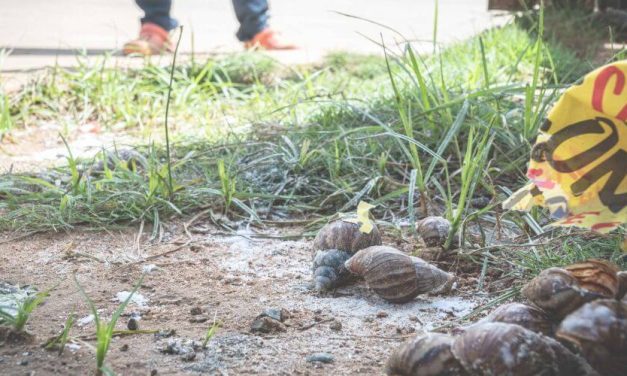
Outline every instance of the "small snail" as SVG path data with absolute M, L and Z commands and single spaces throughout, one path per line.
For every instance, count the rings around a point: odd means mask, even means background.
M 451 352 L 451 348 L 454 338 L 445 334 L 433 333 L 429 333 L 421 337 L 416 337 L 397 348 L 391 355 L 386 364 L 386 372 L 388 375 L 401 376 L 410 376 L 414 375 L 429 376 L 447 375 L 452 376 L 461 376 L 467 374 Z
M 350 279 L 350 274 L 343 264 L 351 257 L 351 254 L 347 252 L 334 249 L 330 250 L 320 250 L 316 252 L 313 262 L 313 276 L 316 290 L 319 291 L 328 290 L 338 286 Z
M 382 244 L 381 237 L 376 225 L 373 224 L 373 230 L 369 233 L 363 233 L 359 230 L 360 224 L 349 222 L 340 219 L 327 224 L 321 228 L 314 240 L 314 250 L 322 250 L 335 249 L 352 253 L 371 246 Z
M 453 279 L 452 275 L 416 257 L 409 256 L 394 248 L 386 246 L 372 246 L 358 252 L 346 261 L 345 265 L 349 272 L 364 277 L 369 287 L 379 296 L 392 303 L 401 303 L 409 301 L 419 294 L 433 291 L 442 286 Z
M 497 322 L 516 324 L 535 332 L 550 336 L 553 334 L 554 328 L 554 324 L 546 313 L 540 309 L 535 307 L 519 303 L 509 303 L 500 306 L 483 319 L 478 323 Z
M 508 375 L 512 376 L 555 375 L 582 376 L 598 375 L 585 361 L 551 338 L 514 324 L 488 322 L 474 325 L 456 337 L 439 334 L 429 334 L 412 340 L 402 345 L 393 352 L 387 363 L 387 375 L 407 375 L 420 376 L 443 375 Z
M 604 296 L 596 292 L 589 291 L 580 287 L 578 280 L 568 270 L 561 268 L 553 267 L 543 271 L 523 287 L 522 294 L 536 306 L 542 309 L 548 313 L 554 318 L 561 319 L 585 303 L 597 299 L 603 298 Z
M 613 299 L 604 299 L 587 303 L 566 317 L 559 326 L 556 332 L 556 337 L 565 344 L 579 352 L 601 375 L 627 375 L 627 304 Z
M 451 227 L 450 222 L 445 218 L 438 216 L 428 216 L 416 223 L 416 230 L 427 246 L 431 247 L 443 245 L 447 238 Z

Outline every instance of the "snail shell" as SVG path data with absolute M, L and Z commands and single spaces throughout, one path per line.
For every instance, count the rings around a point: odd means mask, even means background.
M 92 166 L 90 173 L 97 174 L 104 172 L 105 168 L 105 160 L 108 169 L 113 170 L 117 167 L 118 163 L 126 164 L 129 169 L 140 168 L 144 170 L 148 168 L 148 160 L 140 153 L 133 149 L 119 149 L 117 150 L 105 152 L 104 158 L 100 160 Z
M 452 353 L 466 371 L 473 375 L 514 375 L 518 376 L 529 375 L 559 375 L 560 371 L 557 357 L 546 337 L 524 328 L 518 325 L 502 323 L 484 323 L 471 326 L 455 340 L 451 347 Z
M 619 271 L 616 266 L 608 262 L 600 260 L 591 259 L 583 262 L 571 265 L 564 268 L 572 274 L 577 280 L 580 286 L 586 290 L 598 293 L 606 297 L 616 297 L 619 289 L 619 280 L 617 274 Z
M 576 278 L 568 271 L 562 268 L 553 267 L 543 271 L 523 287 L 522 294 L 536 306 L 542 309 L 554 318 L 561 319 L 571 312 L 587 302 L 597 299 L 603 298 L 603 295 L 586 290 L 580 287 Z
M 453 279 L 452 275 L 430 264 L 419 258 L 409 256 L 392 247 L 384 246 L 372 246 L 358 252 L 346 261 L 345 265 L 349 272 L 364 277 L 369 287 L 378 295 L 389 302 L 398 303 L 407 302 L 422 293 L 426 293 L 437 289 Z
M 578 352 L 602 375 L 627 375 L 627 304 L 613 299 L 603 299 L 588 303 L 579 308 L 564 319 L 559 326 L 556 333 L 558 339 Z
M 434 376 L 443 375 L 456 376 L 467 375 L 462 367 L 452 354 L 451 348 L 454 338 L 445 334 L 429 333 L 420 337 L 415 337 L 394 350 L 387 362 L 386 367 L 386 372 L 388 375 L 409 376 Z
M 343 264 L 352 256 L 347 252 L 333 249 L 331 250 L 320 250 L 316 252 L 313 262 L 313 276 L 316 290 L 320 291 L 332 289 L 344 283 L 350 278 L 350 274 Z
M 497 322 L 516 324 L 535 332 L 550 336 L 553 334 L 554 328 L 554 324 L 543 310 L 535 307 L 519 303 L 509 303 L 500 306 L 483 319 L 478 323 Z
M 627 296 L 627 271 L 622 271 L 618 273 L 617 272 L 617 276 L 619 281 L 619 290 L 617 294 L 617 299 L 621 299 L 625 300 Z
M 428 216 L 416 223 L 416 230 L 427 246 L 431 247 L 443 245 L 446 240 L 451 227 L 450 221 L 440 216 Z
M 314 240 L 314 250 L 320 250 L 335 249 L 353 253 L 368 247 L 382 244 L 381 237 L 377 227 L 373 223 L 373 229 L 369 234 L 363 233 L 359 229 L 361 225 L 345 221 L 340 219 L 329 223 L 321 228 Z

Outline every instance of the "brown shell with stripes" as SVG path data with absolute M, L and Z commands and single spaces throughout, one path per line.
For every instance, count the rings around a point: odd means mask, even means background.
M 598 260 L 589 260 L 561 268 L 555 267 L 544 270 L 522 288 L 522 294 L 536 306 L 546 311 L 555 319 L 561 319 L 586 303 L 598 299 L 619 297 L 620 287 L 617 267 L 607 262 Z
M 549 336 L 553 335 L 555 325 L 546 312 L 536 307 L 520 303 L 506 303 L 498 307 L 487 316 L 477 323 L 496 322 L 515 324 L 519 325 L 529 330 Z
M 334 249 L 351 253 L 352 254 L 362 249 L 372 246 L 382 244 L 381 236 L 378 229 L 374 224 L 371 233 L 363 233 L 359 230 L 360 224 L 349 222 L 340 219 L 329 223 L 322 227 L 315 238 L 313 243 L 315 251 L 320 250 L 325 250 Z
M 411 300 L 418 295 L 436 290 L 452 280 L 452 275 L 416 257 L 409 256 L 392 247 L 386 246 L 372 246 L 358 252 L 345 262 L 345 267 L 352 273 L 363 277 L 370 288 L 379 296 L 392 303 L 403 303 Z

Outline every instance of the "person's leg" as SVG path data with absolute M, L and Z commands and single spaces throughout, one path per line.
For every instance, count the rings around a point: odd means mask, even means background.
M 136 0 L 137 5 L 144 11 L 145 15 L 141 20 L 141 24 L 150 23 L 158 25 L 167 31 L 174 29 L 178 24 L 176 20 L 170 17 L 170 13 L 172 1 L 170 0 Z
M 159 54 L 167 51 L 171 51 L 173 46 L 169 38 L 169 31 L 177 26 L 177 21 L 170 17 L 171 0 L 135 0 L 138 6 L 144 11 L 145 15 L 141 20 L 141 27 L 139 37 L 125 44 L 122 51 L 127 55 L 131 54 L 148 55 Z
M 233 5 L 236 17 L 240 24 L 240 27 L 237 32 L 236 35 L 240 41 L 245 42 L 253 39 L 255 35 L 267 28 L 268 14 L 268 4 L 266 0 L 232 0 Z

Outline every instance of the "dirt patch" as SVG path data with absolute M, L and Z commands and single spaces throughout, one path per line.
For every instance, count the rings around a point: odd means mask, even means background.
M 26 328 L 37 337 L 32 344 L 4 344 L 0 349 L 0 363 L 7 374 L 56 374 L 79 375 L 94 367 L 93 339 L 94 325 L 71 277 L 75 273 L 105 319 L 109 319 L 121 299 L 143 272 L 148 272 L 139 291 L 141 297 L 130 304 L 118 324 L 118 329 L 125 329 L 130 317 L 139 318 L 139 329 L 174 330 L 174 335 L 136 334 L 114 338 L 106 363 L 117 373 L 128 375 L 146 375 L 155 371 L 160 375 L 205 373 L 214 374 L 381 374 L 389 352 L 408 337 L 446 323 L 469 312 L 482 301 L 457 289 L 448 296 L 420 296 L 410 303 L 399 305 L 389 304 L 376 296 L 361 282 L 323 295 L 311 290 L 310 268 L 312 253 L 309 241 L 252 240 L 241 236 L 194 235 L 195 245 L 145 262 L 140 259 L 166 252 L 189 240 L 179 227 L 175 226 L 163 235 L 170 244 L 152 244 L 147 241 L 137 242 L 137 229 L 114 232 L 75 231 L 71 233 L 43 234 L 0 244 L 0 276 L 9 283 L 34 285 L 42 289 L 60 283 L 46 302 L 34 312 Z M 271 308 L 286 310 L 285 330 L 267 334 L 250 333 L 250 325 L 260 313 Z M 46 339 L 59 333 L 67 316 L 73 312 L 78 313 L 78 323 L 71 333 L 72 341 L 61 357 L 40 347 Z M 214 317 L 223 324 L 206 348 L 199 346 Z M 307 357 L 317 353 L 332 355 L 331 363 L 308 362 Z M 194 351 L 193 356 L 166 350 L 170 346 L 181 346 Z

